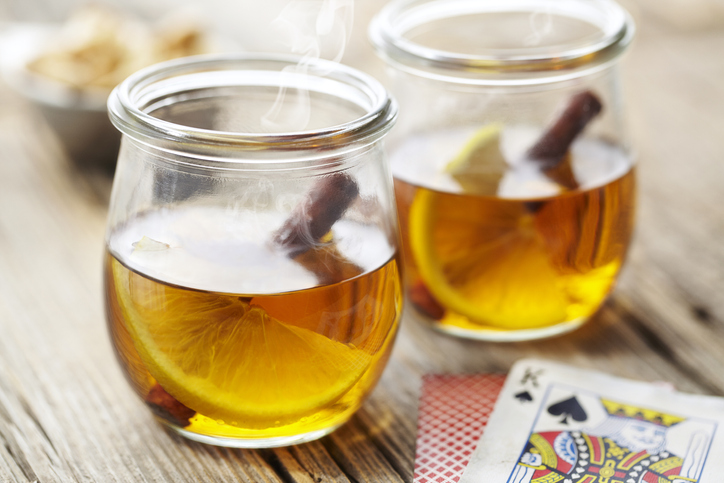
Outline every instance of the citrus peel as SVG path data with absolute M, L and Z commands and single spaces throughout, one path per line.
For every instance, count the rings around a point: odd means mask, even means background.
M 445 166 L 445 172 L 449 174 L 458 182 L 465 192 L 472 193 L 494 195 L 498 189 L 498 185 L 508 169 L 508 165 L 499 147 L 502 124 L 498 123 L 491 123 L 477 130 L 460 151 L 458 155 Z

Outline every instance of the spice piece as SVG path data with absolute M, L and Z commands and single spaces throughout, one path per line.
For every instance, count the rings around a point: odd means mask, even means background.
M 578 184 L 571 168 L 569 149 L 575 139 L 592 119 L 602 111 L 602 104 L 596 95 L 587 90 L 573 96 L 559 116 L 548 128 L 539 139 L 526 153 L 526 159 L 539 164 L 544 173 L 550 178 L 565 188 L 572 189 L 578 188 Z
M 181 403 L 162 388 L 157 382 L 150 390 L 145 400 L 155 415 L 171 423 L 180 427 L 185 427 L 190 424 L 190 420 L 197 412 L 189 408 Z
M 298 206 L 280 229 L 274 234 L 274 241 L 278 246 L 288 250 L 289 257 L 293 258 L 320 244 L 320 240 L 328 233 L 335 222 L 341 217 L 358 195 L 359 191 L 356 183 L 349 175 L 342 173 L 336 173 L 319 180 L 310 191 L 306 199 Z
M 411 302 L 422 312 L 433 320 L 441 320 L 445 314 L 445 309 L 435 298 L 431 293 L 423 281 L 420 280 L 410 287 L 408 294 Z

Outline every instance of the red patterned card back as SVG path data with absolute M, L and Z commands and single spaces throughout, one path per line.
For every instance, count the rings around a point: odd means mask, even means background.
M 479 375 L 428 375 L 423 378 L 423 383 L 418 416 L 418 429 L 414 479 L 414 483 L 457 483 L 469 461 L 482 434 L 496 400 L 505 380 L 505 376 L 496 374 L 481 374 Z

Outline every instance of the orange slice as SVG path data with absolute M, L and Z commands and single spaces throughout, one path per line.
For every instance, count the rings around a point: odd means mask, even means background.
M 422 278 L 430 291 L 442 305 L 477 323 L 503 329 L 537 328 L 563 321 L 566 317 L 566 299 L 559 286 L 557 273 L 550 263 L 544 242 L 535 229 L 533 215 L 527 212 L 523 203 L 490 198 L 442 193 L 419 188 L 411 207 L 409 225 L 411 250 Z
M 287 325 L 271 317 L 261 308 L 250 304 L 247 298 L 194 291 L 163 285 L 136 274 L 113 259 L 112 268 L 115 287 L 123 314 L 139 355 L 151 374 L 165 390 L 183 404 L 208 417 L 228 423 L 248 426 L 288 423 L 318 410 L 340 398 L 362 377 L 372 359 L 370 354 L 353 346 L 334 341 L 307 329 Z
M 502 329 L 538 328 L 563 321 L 566 317 L 566 299 L 561 289 L 557 274 L 550 262 L 545 241 L 536 230 L 534 213 L 521 201 L 500 199 L 494 196 L 507 165 L 499 148 L 501 125 L 491 124 L 478 130 L 445 169 L 465 190 L 466 194 L 445 193 L 424 188 L 418 189 L 410 209 L 409 222 L 409 235 L 411 250 L 423 282 L 440 304 L 475 323 Z

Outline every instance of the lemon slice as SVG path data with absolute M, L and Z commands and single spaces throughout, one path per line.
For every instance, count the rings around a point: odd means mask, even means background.
M 114 259 L 112 265 L 113 279 L 122 311 L 140 357 L 151 374 L 163 388 L 183 404 L 210 418 L 249 426 L 287 423 L 314 412 L 335 401 L 349 390 L 363 376 L 372 358 L 363 350 L 329 339 L 310 330 L 285 324 L 269 316 L 262 308 L 251 305 L 246 298 L 193 291 L 159 284 L 127 269 Z
M 445 170 L 450 175 L 458 182 L 465 192 L 472 193 L 494 195 L 497 191 L 500 182 L 508 169 L 508 165 L 499 148 L 502 125 L 497 123 L 487 125 L 476 131 L 457 156 L 446 165 Z

